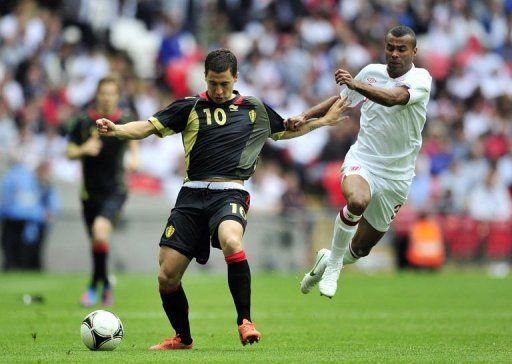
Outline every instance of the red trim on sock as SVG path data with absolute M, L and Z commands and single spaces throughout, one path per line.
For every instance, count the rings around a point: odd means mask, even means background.
M 359 222 L 359 220 L 355 222 L 349 220 L 345 218 L 342 209 L 339 214 L 341 219 L 343 223 L 349 226 L 356 226 Z
M 109 243 L 107 242 L 94 242 L 92 246 L 92 251 L 96 253 L 97 252 L 101 252 L 105 253 L 109 251 Z
M 246 256 L 245 251 L 242 250 L 242 251 L 232 254 L 228 256 L 225 256 L 225 260 L 227 264 L 230 264 L 239 262 L 243 261 L 247 259 Z

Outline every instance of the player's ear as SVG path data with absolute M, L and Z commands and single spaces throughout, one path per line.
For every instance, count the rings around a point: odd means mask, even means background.
M 239 73 L 238 71 L 233 77 L 235 83 L 236 81 L 237 83 Z

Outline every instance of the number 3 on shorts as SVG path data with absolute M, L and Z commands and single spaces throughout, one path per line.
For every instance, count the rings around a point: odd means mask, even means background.
M 402 207 L 402 204 L 399 204 L 395 206 L 393 210 L 394 210 L 392 217 L 391 215 L 391 220 L 394 220 L 396 216 L 396 215 L 401 207 Z
M 230 203 L 230 204 L 232 211 L 233 214 L 237 214 L 241 215 L 244 220 L 248 219 L 244 208 L 241 206 L 235 203 Z

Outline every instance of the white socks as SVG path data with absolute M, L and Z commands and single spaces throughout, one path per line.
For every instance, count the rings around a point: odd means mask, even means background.
M 347 253 L 349 245 L 356 231 L 357 225 L 361 217 L 361 216 L 355 215 L 349 212 L 346 205 L 341 212 L 337 215 L 334 226 L 333 237 L 331 245 L 331 254 L 327 264 L 340 266 L 343 264 L 353 264 L 357 259 L 349 252 Z

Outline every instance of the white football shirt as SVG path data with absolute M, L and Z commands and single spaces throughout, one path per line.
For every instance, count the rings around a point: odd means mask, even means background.
M 394 180 L 410 180 L 414 177 L 415 161 L 422 143 L 421 133 L 426 120 L 426 107 L 429 100 L 432 78 L 426 69 L 413 67 L 405 74 L 394 79 L 387 74 L 387 66 L 383 64 L 370 64 L 361 70 L 355 79 L 378 87 L 389 89 L 399 86 L 407 87 L 410 97 L 407 105 L 398 105 L 387 107 L 372 101 L 355 91 L 344 86 L 340 94 L 347 97 L 352 108 L 362 102 L 360 122 L 360 130 L 356 141 L 347 153 L 346 160 L 354 161 L 374 174 L 381 177 Z

